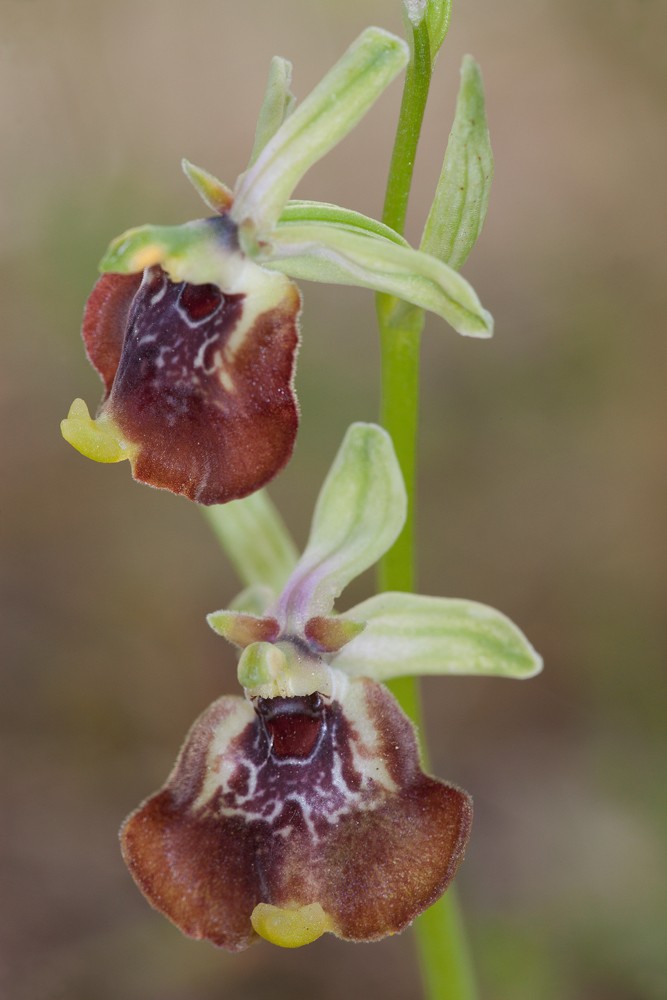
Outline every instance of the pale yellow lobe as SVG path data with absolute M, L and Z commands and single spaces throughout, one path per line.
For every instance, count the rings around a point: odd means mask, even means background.
M 269 942 L 284 948 L 296 948 L 313 942 L 327 931 L 334 931 L 334 924 L 318 902 L 292 909 L 285 909 L 261 902 L 255 908 L 251 916 L 252 925 L 257 934 Z
M 95 461 L 103 463 L 114 463 L 132 458 L 133 449 L 120 434 L 117 425 L 110 420 L 102 418 L 95 420 L 91 418 L 87 405 L 82 399 L 75 399 L 70 408 L 68 417 L 61 422 L 61 432 L 64 439 L 83 455 Z

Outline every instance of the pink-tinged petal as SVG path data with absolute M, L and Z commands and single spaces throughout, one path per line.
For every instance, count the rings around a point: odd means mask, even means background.
M 259 904 L 295 911 L 319 903 L 324 927 L 349 940 L 371 940 L 400 931 L 445 890 L 462 859 L 471 821 L 471 802 L 463 791 L 422 774 L 412 725 L 387 690 L 366 679 L 343 681 L 338 698 L 330 702 L 317 694 L 296 698 L 256 699 L 255 710 L 239 699 L 222 698 L 196 722 L 165 788 L 146 802 L 127 822 L 122 833 L 124 856 L 133 876 L 151 902 L 187 933 L 233 950 L 245 947 L 254 937 L 250 919 Z
M 90 357 L 110 392 L 101 412 L 116 426 L 132 452 L 131 463 L 135 479 L 182 494 L 202 504 L 223 503 L 257 491 L 283 467 L 291 455 L 298 423 L 298 410 L 292 386 L 298 338 L 299 292 L 288 280 L 275 303 L 259 312 L 250 293 L 224 294 L 218 286 L 172 282 L 158 265 L 147 270 L 137 289 L 137 276 L 105 275 L 93 291 L 83 328 Z M 118 358 L 118 345 L 122 338 L 122 350 Z
M 316 616 L 307 620 L 304 627 L 304 634 L 313 649 L 319 653 L 332 653 L 337 652 L 365 629 L 365 622 L 345 618 L 336 617 Z
M 129 314 L 133 301 L 142 281 L 142 274 L 104 274 L 97 281 L 85 307 L 82 328 L 82 334 L 89 360 L 104 382 L 107 395 L 111 390 L 121 356 Z
M 207 621 L 214 631 L 228 641 L 242 649 L 254 643 L 261 642 L 274 642 L 278 637 L 280 629 L 278 621 L 271 617 L 261 617 L 241 612 L 222 610 L 207 615 Z

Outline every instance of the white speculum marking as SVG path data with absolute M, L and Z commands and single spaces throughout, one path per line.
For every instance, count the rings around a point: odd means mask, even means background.
M 294 825 L 280 819 L 286 804 L 293 803 L 298 809 L 310 838 L 317 841 L 326 829 L 350 812 L 372 810 L 384 801 L 386 794 L 397 790 L 378 751 L 378 738 L 372 721 L 368 715 L 362 696 L 354 699 L 351 715 L 344 712 L 339 702 L 326 707 L 321 730 L 310 753 L 305 756 L 277 756 L 259 717 L 247 721 L 239 731 L 231 731 L 227 719 L 215 736 L 209 749 L 205 782 L 194 806 L 195 811 L 212 811 L 219 816 L 240 816 L 247 822 L 279 823 L 274 832 L 283 837 Z

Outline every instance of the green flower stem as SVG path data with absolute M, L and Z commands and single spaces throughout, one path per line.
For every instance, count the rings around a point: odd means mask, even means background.
M 424 984 L 425 995 L 432 1000 L 474 1000 L 477 994 L 472 964 L 465 932 L 461 918 L 455 887 L 450 887 L 442 898 L 419 918 L 415 926 L 420 965 Z
M 390 167 L 383 212 L 383 222 L 403 235 L 417 147 L 430 85 L 432 62 L 428 28 L 424 17 L 419 27 L 411 29 L 413 38 L 411 56 L 406 72 L 403 95 Z
M 408 497 L 408 513 L 404 529 L 394 545 L 379 564 L 378 589 L 413 592 L 415 580 L 414 506 L 419 396 L 419 359 L 423 312 L 385 295 L 378 295 L 377 302 L 382 361 L 381 422 L 391 435 L 404 478 Z M 475 1000 L 477 994 L 466 942 L 454 889 L 450 890 L 414 923 L 425 997 L 429 1000 Z M 431 78 L 432 64 L 428 32 L 425 18 L 413 31 L 412 57 L 408 67 L 386 194 L 383 222 L 403 234 L 416 151 Z M 415 678 L 401 678 L 388 683 L 400 704 L 422 733 L 419 688 Z M 426 761 L 426 749 L 422 742 L 422 752 Z
M 399 327 L 392 326 L 389 314 L 396 308 L 396 300 L 378 295 L 378 313 L 381 337 L 382 378 L 381 422 L 392 438 L 405 483 L 408 503 L 405 524 L 396 542 L 380 562 L 378 576 L 378 591 L 398 591 L 407 593 L 415 591 L 414 524 L 416 442 L 418 418 L 420 346 L 423 312 L 415 309 L 410 311 L 410 324 Z M 389 686 L 403 708 L 422 732 L 419 724 L 421 714 L 418 683 L 414 678 L 406 677 L 391 681 Z

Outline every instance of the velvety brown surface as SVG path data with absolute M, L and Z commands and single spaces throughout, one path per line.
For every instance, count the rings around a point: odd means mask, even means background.
M 244 949 L 255 937 L 249 918 L 258 902 L 295 907 L 319 901 L 341 937 L 351 940 L 371 940 L 400 931 L 445 890 L 462 859 L 472 817 L 471 801 L 464 792 L 422 774 L 412 727 L 386 689 L 366 680 L 353 681 L 347 700 L 326 705 L 319 695 L 295 698 L 258 699 L 256 717 L 221 749 L 217 728 L 232 713 L 246 708 L 240 698 L 220 698 L 194 725 L 167 785 L 128 818 L 122 832 L 123 855 L 134 878 L 152 904 L 192 937 L 203 937 L 230 950 Z M 354 722 L 360 709 L 371 721 L 376 735 L 358 731 Z M 226 781 L 216 780 L 223 760 L 228 768 Z M 382 774 L 387 772 L 395 788 L 387 788 Z
M 133 301 L 142 281 L 142 274 L 123 275 L 119 274 L 103 274 L 97 281 L 86 303 L 82 325 L 82 335 L 87 354 L 92 364 L 103 380 L 107 395 L 110 393 L 122 353 L 127 328 L 128 318 Z

